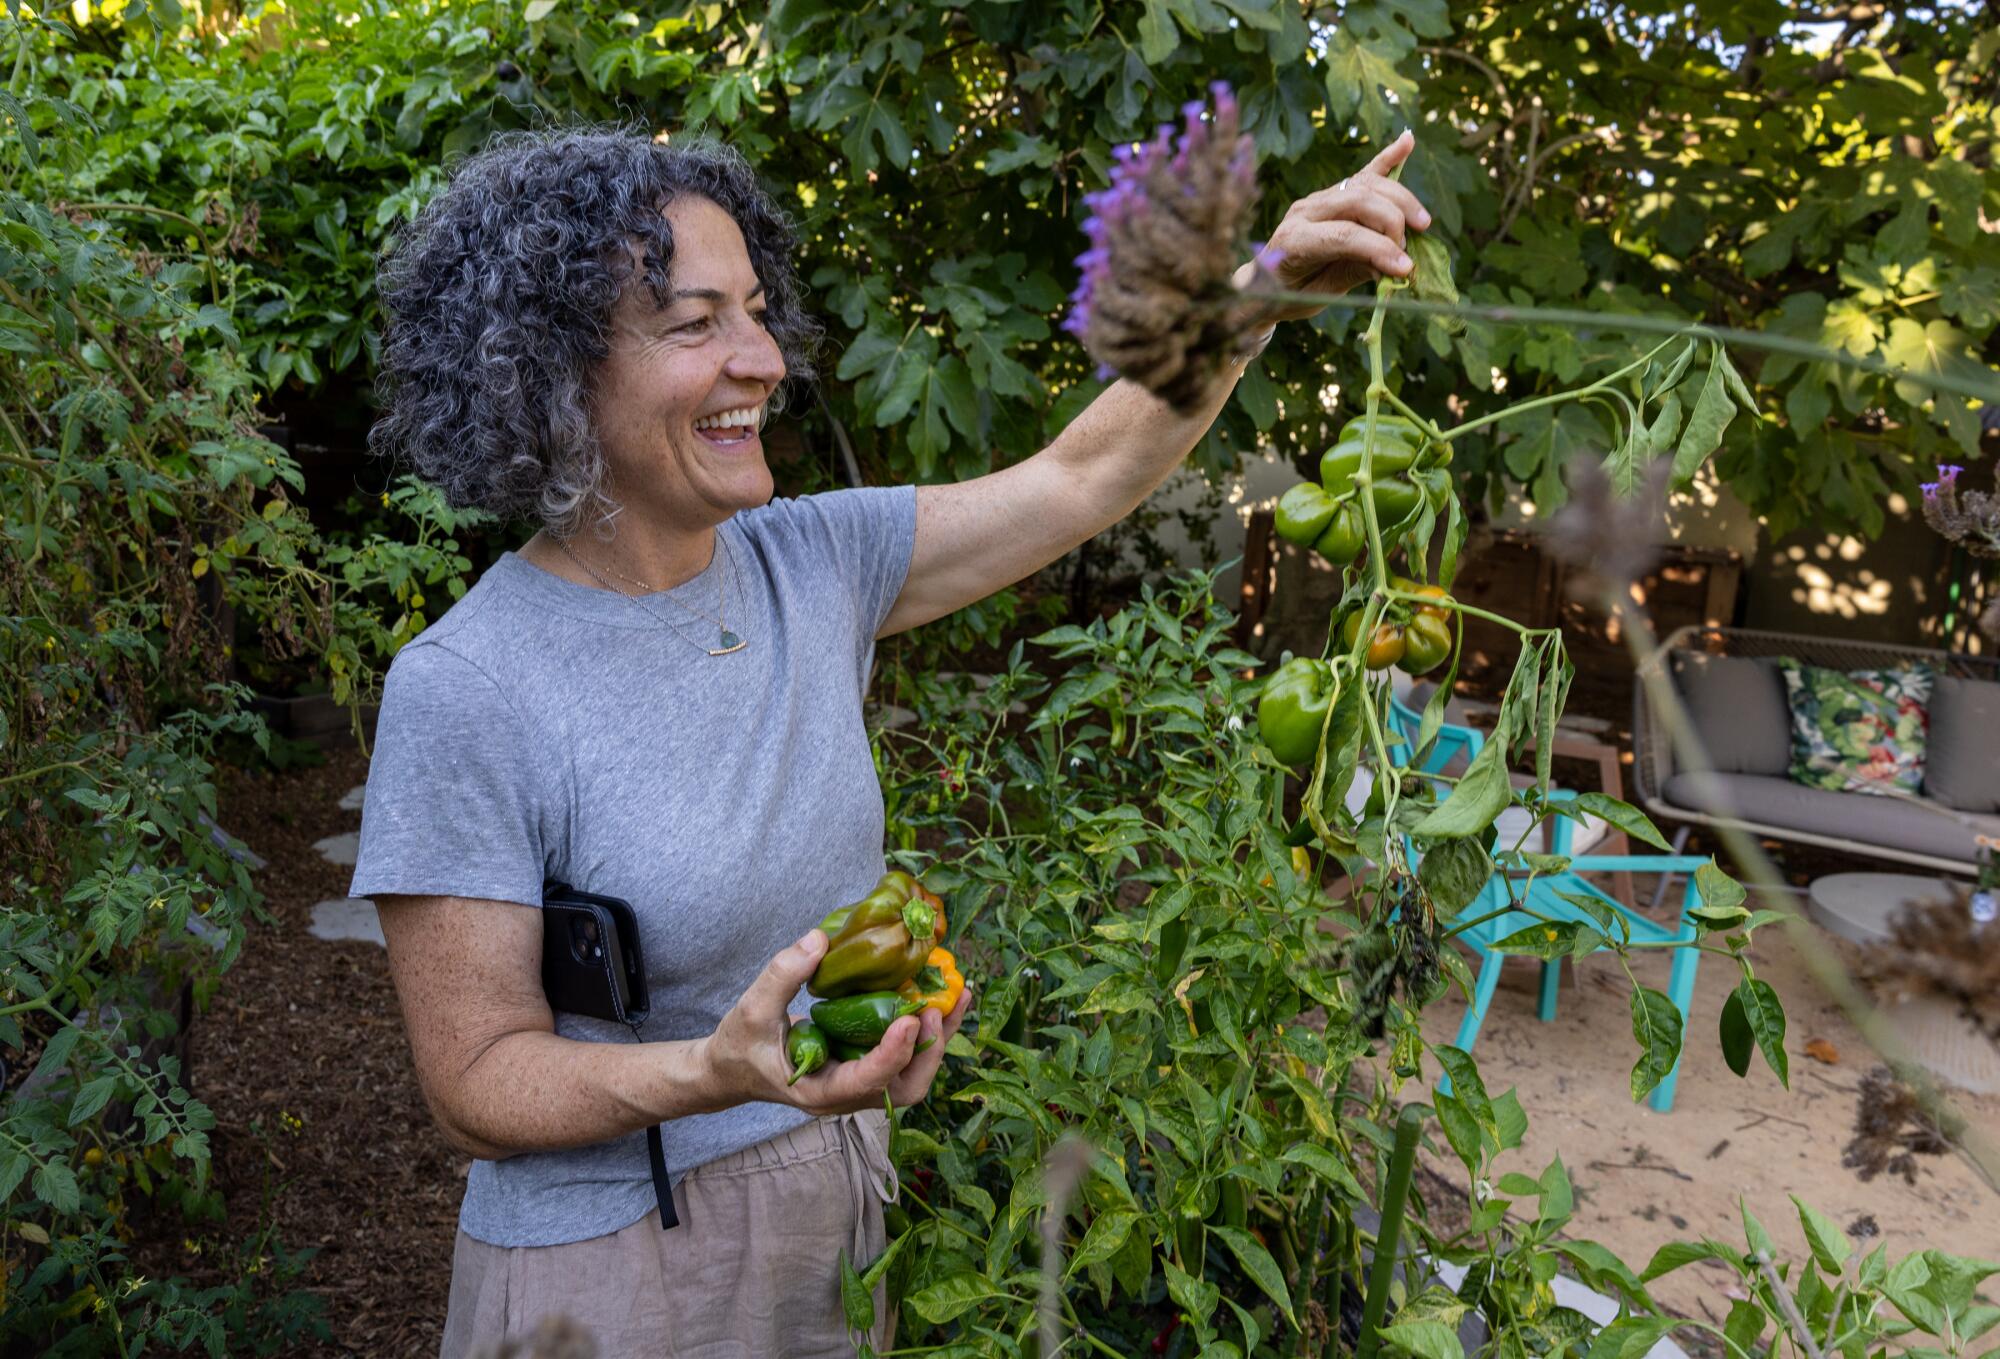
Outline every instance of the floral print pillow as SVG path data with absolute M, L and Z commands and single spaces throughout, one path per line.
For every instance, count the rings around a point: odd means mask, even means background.
M 1922 783 L 1928 731 L 1928 705 L 1936 674 L 1923 664 L 1904 669 L 1843 672 L 1806 665 L 1790 658 L 1780 658 L 1791 714 L 1791 780 L 1813 787 L 1885 795 L 1918 792 Z

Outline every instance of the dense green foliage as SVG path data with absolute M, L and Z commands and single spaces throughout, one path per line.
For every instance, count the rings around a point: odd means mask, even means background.
M 1052 328 L 1072 279 L 1083 193 L 1102 184 L 1110 154 L 1221 76 L 1235 84 L 1266 164 L 1266 214 L 1351 170 L 1403 120 L 1421 134 L 1408 179 L 1432 206 L 1467 297 L 1768 327 L 1922 371 L 1977 372 L 1993 358 L 2000 180 L 1991 163 L 1996 26 L 1963 10 L 1907 12 L 1822 54 L 1774 32 L 1778 7 L 1610 8 L 1375 0 L 1324 9 L 1263 0 L 660 7 L 312 0 L 287 9 L 100 12 L 79 29 L 14 10 L 0 28 L 15 54 L 0 120 L 0 562 L 0 863 L 0 1045 L 37 1063 L 0 1121 L 8 1341 L 87 1354 L 200 1342 L 216 1353 L 291 1345 L 316 1319 L 282 1288 L 304 1259 L 253 1237 L 222 1287 L 198 1289 L 133 1262 L 128 1196 L 198 1223 L 219 1211 L 207 1174 L 208 1113 L 136 1038 L 170 1033 L 154 978 L 212 989 L 258 911 L 252 881 L 214 825 L 217 747 L 258 735 L 223 667 L 232 637 L 254 637 L 262 663 L 306 657 L 338 698 L 360 695 L 470 569 L 453 534 L 469 524 L 408 483 L 383 496 L 387 533 L 326 544 L 298 508 L 298 467 L 254 433 L 262 401 L 365 388 L 372 359 L 374 254 L 440 181 L 444 160 L 497 129 L 571 116 L 720 131 L 750 152 L 804 223 L 803 269 L 830 324 L 824 402 L 803 419 L 822 452 L 851 439 L 870 478 L 964 477 L 1040 447 L 1097 389 L 1084 356 Z M 911 1338 L 956 1353 L 1024 1353 L 1043 1263 L 1064 1260 L 1056 1323 L 1132 1347 L 1184 1317 L 1184 1353 L 1277 1353 L 1320 1343 L 1360 1283 L 1364 1209 L 1386 1209 L 1396 1104 L 1414 1107 L 1467 1167 L 1469 1229 L 1416 1237 L 1471 1272 L 1459 1294 L 1406 1298 L 1383 1339 L 1425 1359 L 1456 1359 L 1451 1323 L 1476 1308 L 1509 1355 L 1574 1350 L 1586 1332 L 1549 1292 L 1559 1266 L 1622 1298 L 1631 1314 L 1598 1343 L 1620 1359 L 1665 1330 L 1637 1273 L 1590 1244 L 1557 1238 L 1571 1211 L 1563 1168 L 1486 1182 L 1525 1116 L 1456 1050 L 1424 1048 L 1416 1013 L 1456 976 L 1450 884 L 1387 872 L 1385 896 L 1332 904 L 1275 840 L 1281 774 L 1243 732 L 1247 690 L 1203 581 L 1043 639 L 1071 672 L 1045 677 L 1016 654 L 994 697 L 1040 704 L 1022 729 L 910 667 L 924 738 L 883 749 L 897 834 L 940 838 L 955 919 L 992 985 L 936 1099 L 904 1121 L 898 1154 L 934 1177 L 874 1272 L 893 1274 Z M 1452 428 L 1471 494 L 1499 494 L 1502 472 L 1549 506 L 1572 458 L 1619 449 L 1627 475 L 1687 418 L 1687 471 L 1708 455 L 1774 526 L 1880 527 L 1884 499 L 1978 437 L 1966 402 L 1815 362 L 1728 360 L 1581 328 L 1379 323 L 1367 355 L 1348 311 L 1275 345 L 1199 453 L 1212 472 L 1261 442 L 1310 463 L 1375 370 L 1405 404 Z M 1801 1310 L 1852 1359 L 1879 1352 L 1891 1313 L 1961 1341 L 1996 1319 L 1972 1300 L 1980 1269 L 1938 1254 L 1849 1266 L 1841 1238 L 1805 1213 L 1814 1260 L 1786 1271 Z M 1514 794 L 1499 766 L 1438 808 L 1397 779 L 1375 815 L 1336 829 L 1383 864 L 1418 826 L 1468 842 Z M 1669 1246 L 1648 1276 L 1709 1253 L 1740 1271 L 1748 1298 L 1721 1328 L 1741 1351 L 1782 1325 L 1761 1227 L 1746 1220 L 1749 1250 Z M 1567 671 L 1553 633 L 1524 639 L 1512 731 L 1553 723 Z M 1635 982 L 1636 1095 L 1671 1069 L 1683 1036 Z M 1042 1170 L 1069 1133 L 1098 1149 L 1072 1196 L 1050 1194 Z M 1746 967 L 1740 933 L 1761 922 L 1730 903 L 1706 942 Z M 1558 388 L 1593 396 L 1494 425 L 1483 416 Z
M 1398 1287 L 1383 1349 L 1418 1359 L 1463 1359 L 1459 1322 L 1483 1321 L 1491 1356 L 1639 1356 L 1670 1331 L 1735 1356 L 1806 1352 L 1788 1332 L 1788 1305 L 1843 1359 L 1871 1359 L 1911 1328 L 1962 1346 L 2000 1321 L 1975 1290 L 1998 1266 L 1926 1251 L 1893 1263 L 1882 1249 L 1858 1262 L 1838 1225 L 1799 1204 L 1810 1260 L 1784 1261 L 1747 1208 L 1744 1247 L 1711 1241 L 1663 1244 L 1642 1269 L 1573 1234 L 1575 1194 L 1560 1156 L 1533 1176 L 1494 1164 L 1520 1144 L 1530 1117 L 1511 1090 L 1489 1091 L 1469 1053 L 1425 1043 L 1418 1014 L 1451 983 L 1471 984 L 1449 940 L 1476 886 L 1426 868 L 1421 883 L 1391 871 L 1342 901 L 1323 894 L 1321 855 L 1289 854 L 1274 829 L 1283 774 L 1243 720 L 1255 697 L 1206 577 L 1146 594 L 1112 619 L 1043 634 L 982 692 L 965 679 L 924 681 L 907 694 L 919 720 L 880 737 L 893 833 L 939 846 L 905 858 L 946 894 L 955 950 L 983 984 L 973 1026 L 949 1044 L 946 1071 L 927 1103 L 900 1113 L 894 1148 L 906 1185 L 886 1253 L 844 1289 L 851 1322 L 865 1327 L 874 1314 L 865 1283 L 886 1274 L 901 1305 L 897 1352 L 969 1357 L 1063 1353 L 1265 1356 L 1354 1352 L 1364 1268 L 1391 1185 L 1398 1118 L 1414 1118 L 1467 1172 L 1462 1204 L 1425 1193 L 1406 1232 L 1427 1256 L 1463 1271 L 1456 1286 Z M 1737 1300 L 1720 1324 L 1665 1314 L 1647 1291 L 1655 1278 L 1698 1261 L 1720 1261 L 1737 1276 Z M 1682 1036 L 1670 1001 L 1634 983 L 1635 1099 L 1679 1059 Z M 1732 882 L 1704 868 L 1703 944 L 1744 964 L 1742 935 L 1759 927 Z M 1393 864 L 1392 841 L 1435 809 L 1413 799 L 1356 827 L 1371 857 Z M 1621 1317 L 1602 1331 L 1553 1292 L 1560 1271 L 1619 1302 Z M 1561 701 L 1533 677 L 1562 662 L 1559 643 L 1539 633 L 1523 649 L 1527 709 Z M 1571 925 L 1509 949 L 1553 958 L 1590 947 Z M 1603 807 L 1646 839 L 1658 834 L 1631 808 Z M 1756 1040 L 1782 1071 L 1782 1036 Z M 1513 796 L 1547 813 L 1533 790 Z
M 1370 0 L 1339 7 L 1246 0 L 1150 0 L 1136 6 L 964 4 L 592 7 L 579 3 L 389 5 L 308 0 L 160 43 L 110 20 L 41 47 L 46 75 L 100 131 L 59 198 L 138 201 L 183 215 L 131 224 L 173 253 L 194 228 L 227 248 L 242 340 L 263 380 L 313 385 L 340 370 L 365 381 L 372 330 L 372 254 L 438 182 L 441 160 L 496 129 L 557 117 L 625 117 L 668 130 L 709 127 L 744 147 L 807 225 L 803 269 L 831 326 L 826 405 L 806 420 L 828 461 L 838 419 L 874 479 L 965 476 L 1039 448 L 1096 390 L 1077 348 L 1050 326 L 1072 281 L 1083 193 L 1103 184 L 1111 147 L 1146 133 L 1216 77 L 1234 84 L 1267 165 L 1265 214 L 1348 173 L 1405 120 L 1421 138 L 1407 177 L 1433 208 L 1471 300 L 1640 311 L 1774 330 L 1917 369 L 1974 372 L 1996 360 L 2000 176 L 1993 163 L 2000 25 L 1971 6 L 1905 7 L 1812 44 L 1781 4 L 1488 5 Z M 1747 371 L 1762 418 L 1732 428 L 1719 470 L 1778 533 L 1805 522 L 1878 531 L 1885 498 L 1978 446 L 1978 413 L 1963 400 L 1822 364 L 1775 357 Z M 1565 327 L 1474 326 L 1400 329 L 1393 366 L 1413 405 L 1476 415 L 1632 355 L 1627 339 Z M 1262 442 L 1307 462 L 1325 444 L 1332 387 L 1353 390 L 1360 356 L 1304 332 L 1283 337 L 1198 455 L 1215 472 Z M 1459 464 L 1478 495 L 1515 480 L 1545 506 L 1563 497 L 1562 467 L 1612 436 L 1589 406 L 1472 441 Z M 1322 324 L 1340 339 L 1351 323 L 1335 312 Z
M 307 657 L 342 700 L 368 685 L 422 617 L 394 605 L 430 584 L 462 593 L 452 516 L 434 516 L 435 496 L 404 486 L 385 499 L 402 519 L 392 536 L 328 547 L 300 509 L 301 472 L 282 450 L 257 436 L 259 378 L 232 349 L 243 316 L 226 244 L 208 239 L 168 260 L 122 233 L 132 216 L 80 212 L 75 192 L 37 194 L 77 173 L 87 141 L 72 134 L 77 111 L 49 98 L 35 70 L 24 68 L 0 106 L 15 116 L 0 150 L 0 794 L 0 1046 L 17 1077 L 0 1112 L 0 1342 L 12 1352 L 131 1355 L 199 1343 L 210 1352 L 276 1352 L 323 1328 L 315 1300 L 286 1292 L 311 1257 L 269 1237 L 267 1224 L 229 1224 L 209 1167 L 213 1113 L 187 1091 L 174 1045 L 183 999 L 204 1007 L 262 912 L 242 850 L 219 825 L 217 764 L 269 747 L 244 685 L 231 681 L 232 619 L 270 657 Z M 198 1243 L 210 1275 L 198 1285 L 180 1272 L 185 1260 L 142 1257 L 160 1238 Z M 11 43 L 51 40 L 24 18 L 3 25 Z

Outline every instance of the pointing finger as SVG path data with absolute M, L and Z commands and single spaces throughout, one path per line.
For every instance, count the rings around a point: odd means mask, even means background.
M 1414 136 L 1412 130 L 1406 129 L 1370 161 L 1366 169 L 1386 177 L 1398 166 L 1404 163 L 1414 148 Z

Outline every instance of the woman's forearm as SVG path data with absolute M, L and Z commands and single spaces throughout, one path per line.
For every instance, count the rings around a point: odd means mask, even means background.
M 460 1076 L 435 1111 L 450 1143 L 462 1151 L 489 1161 L 523 1153 L 594 1145 L 664 1121 L 725 1108 L 741 1101 L 725 1092 L 708 1064 L 704 1040 L 633 1043 L 601 1043 L 572 1040 L 547 1032 L 521 1031 L 497 1039 Z

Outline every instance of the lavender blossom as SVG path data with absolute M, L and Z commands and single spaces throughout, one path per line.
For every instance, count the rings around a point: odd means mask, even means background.
M 1085 197 L 1087 249 L 1076 259 L 1081 275 L 1063 328 L 1080 338 L 1103 372 L 1121 374 L 1147 387 L 1178 410 L 1191 410 L 1223 364 L 1250 350 L 1250 337 L 1262 324 L 1264 308 L 1235 290 L 1230 278 L 1242 254 L 1257 196 L 1252 140 L 1239 132 L 1239 108 L 1226 83 L 1215 83 L 1212 122 L 1199 101 L 1184 105 L 1182 131 L 1163 124 L 1149 142 L 1118 148 L 1108 187 Z M 1277 252 L 1264 248 L 1256 258 L 1265 274 L 1276 264 Z
M 1945 538 L 1960 545 L 1977 558 L 2000 558 L 2000 492 L 1960 492 L 1957 482 L 1964 468 L 1956 465 L 1940 465 L 1939 481 L 1920 485 L 1924 496 L 1922 512 L 1927 523 Z

